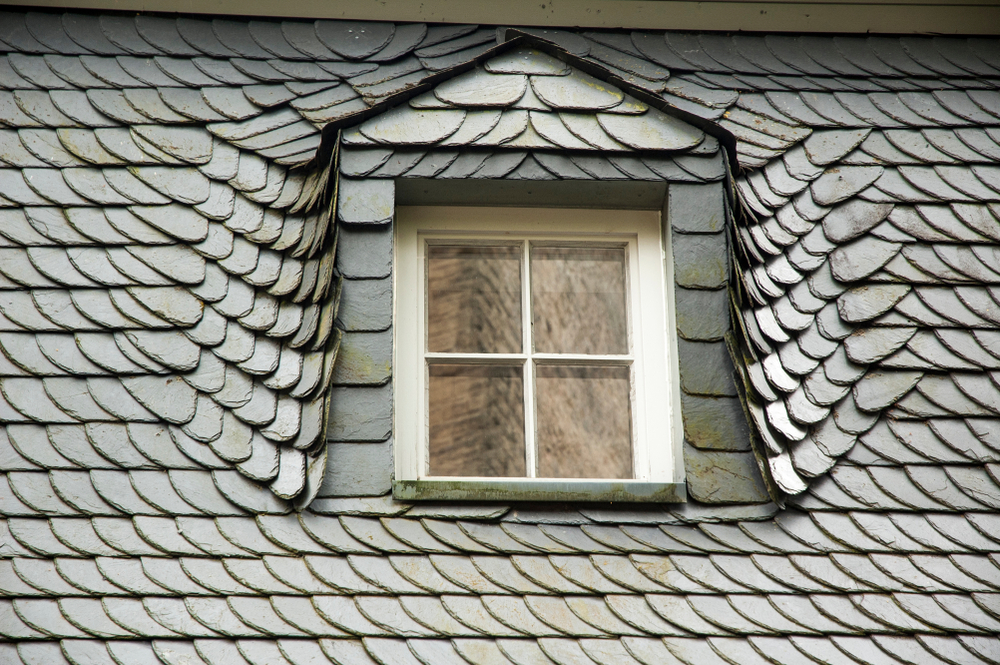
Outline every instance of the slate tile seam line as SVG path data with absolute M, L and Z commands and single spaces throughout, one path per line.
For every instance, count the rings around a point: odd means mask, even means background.
M 101 25 L 104 34 L 99 38 L 95 35 L 87 37 L 86 32 L 76 32 L 76 39 L 62 31 L 63 27 L 51 24 L 45 29 L 57 31 L 46 33 L 42 38 L 69 45 L 78 40 L 89 41 L 90 49 L 77 47 L 82 54 L 93 50 L 99 45 L 96 51 L 112 54 L 122 54 L 121 49 L 107 41 L 108 36 L 119 41 L 132 39 L 131 50 L 140 52 L 144 55 L 150 55 L 157 52 L 164 53 L 163 48 L 180 54 L 191 55 L 199 51 L 213 55 L 255 57 L 269 57 L 277 54 L 288 55 L 293 53 L 300 58 L 317 57 L 317 48 L 324 49 L 318 41 L 303 50 L 295 47 L 295 41 L 305 46 L 301 39 L 289 39 L 289 32 L 282 36 L 274 31 L 264 32 L 263 27 L 270 27 L 266 21 L 255 33 L 252 29 L 244 34 L 239 32 L 240 25 L 224 21 L 213 25 L 211 31 L 215 33 L 213 37 L 215 45 L 206 48 L 206 42 L 176 33 L 165 42 L 161 40 L 167 36 L 167 32 L 154 33 L 149 31 L 152 27 L 148 19 L 144 19 L 145 23 L 140 22 L 139 31 L 135 32 L 134 26 L 128 26 L 134 31 L 127 37 L 114 31 L 109 32 L 109 26 Z M 734 41 L 726 46 L 736 46 L 727 56 L 724 50 L 716 50 L 707 60 L 703 58 L 687 62 L 688 68 L 697 71 L 706 67 L 710 71 L 729 71 L 733 64 L 751 74 L 767 73 L 768 69 L 762 69 L 759 65 L 751 64 L 754 60 L 747 60 L 748 53 L 739 55 L 739 47 L 763 47 L 771 59 L 770 72 L 785 70 L 781 73 L 804 72 L 814 74 L 829 75 L 838 73 L 854 75 L 869 76 L 874 70 L 884 75 L 890 73 L 898 76 L 902 70 L 910 73 L 918 71 L 926 75 L 935 72 L 921 67 L 901 50 L 893 52 L 889 60 L 896 64 L 895 69 L 886 63 L 875 66 L 868 64 L 868 69 L 859 69 L 839 54 L 833 60 L 825 59 L 828 65 L 840 57 L 839 63 L 833 70 L 817 65 L 816 61 L 801 57 L 801 52 L 788 51 L 784 45 L 777 51 L 774 46 L 764 46 L 768 42 L 761 38 L 748 37 L 738 42 Z M 939 46 L 938 51 L 946 54 L 946 60 L 940 60 L 936 70 L 937 73 L 975 75 L 996 71 L 977 58 L 974 50 L 944 50 Z M 635 49 L 641 44 L 645 44 L 644 38 L 654 37 L 655 34 L 636 32 L 628 44 L 606 39 L 602 40 L 601 48 L 617 51 L 625 57 L 633 57 L 628 54 L 651 56 L 650 52 L 642 52 L 642 47 Z M 864 46 L 859 43 L 839 47 L 840 52 L 852 55 L 856 61 L 860 58 L 874 58 L 874 63 L 887 58 L 887 52 L 880 53 L 878 49 L 868 50 L 863 57 Z M 383 43 L 377 39 L 368 45 L 368 49 L 375 48 L 367 57 L 377 56 L 380 50 L 388 48 L 393 42 L 392 34 L 393 28 L 392 24 L 384 25 L 370 24 L 372 28 L 382 28 L 373 32 L 380 33 L 388 28 L 390 37 Z M 672 51 L 673 55 L 668 58 L 675 67 L 679 64 L 683 70 L 686 60 L 678 57 L 683 51 L 676 51 L 671 45 L 671 37 L 678 40 L 682 36 L 666 32 L 663 46 L 668 49 L 663 55 Z M 314 24 L 318 31 L 322 27 L 325 34 L 329 35 L 329 27 L 335 28 L 353 24 L 334 21 L 319 21 Z M 51 51 L 26 35 L 22 42 L 22 48 L 27 45 L 30 51 L 34 44 L 36 51 Z M 28 19 L 39 15 L 8 14 L 14 21 Z M 420 43 L 413 38 L 407 48 L 419 50 Z M 292 26 L 305 28 L 311 24 L 302 22 L 294 22 Z M 158 27 L 166 28 L 173 22 L 168 19 Z M 160 43 L 160 49 L 149 43 L 149 39 Z M 229 49 L 222 45 L 219 38 L 230 43 Z M 728 63 L 719 68 L 719 56 Z M 774 58 L 775 54 L 786 59 L 783 63 Z M 584 37 L 581 42 L 592 44 L 596 43 Z M 120 23 L 114 27 L 120 30 L 127 25 Z M 760 61 L 761 54 L 749 57 Z M 408 50 L 399 51 L 397 46 L 398 55 L 405 54 Z M 98 26 L 91 24 L 88 28 L 92 31 Z M 955 68 L 954 62 L 962 62 L 959 68 Z M 190 50 L 193 45 L 198 45 L 194 51 Z M 583 55 L 592 49 L 586 48 Z M 28 24 L 30 36 L 31 20 Z M 147 39 L 140 37 L 144 32 Z M 435 52 L 442 52 L 439 46 Z M 463 39 L 460 32 L 458 40 Z M 428 53 L 426 45 L 423 52 Z M 260 46 L 265 46 L 266 50 L 262 50 Z M 773 64 L 779 64 L 776 70 Z M 240 39 L 244 40 L 238 47 Z M 597 35 L 590 35 L 593 39 Z M 831 55 L 837 51 L 831 51 Z M 330 51 L 325 52 L 332 55 Z
M 334 48 L 347 49 L 349 59 L 386 59 L 381 53 L 392 46 L 391 55 L 398 57 L 422 47 L 425 53 L 445 54 L 449 52 L 448 41 L 468 41 L 467 36 L 476 26 L 459 26 L 430 37 L 424 24 L 405 25 L 397 32 L 392 24 L 364 23 L 338 21 L 292 22 L 287 30 L 282 30 L 278 22 L 266 21 L 248 27 L 237 22 L 217 20 L 210 24 L 203 21 L 141 18 L 137 20 L 96 20 L 85 26 L 75 25 L 72 33 L 67 30 L 68 26 L 49 22 L 37 36 L 51 44 L 58 44 L 58 50 L 84 54 L 93 52 L 113 56 L 126 54 L 191 56 L 202 54 L 218 57 L 268 59 L 276 57 L 291 57 L 298 60 L 323 59 L 334 61 L 345 56 L 326 49 L 320 40 L 333 38 Z M 21 50 L 40 52 L 53 52 L 52 48 L 32 39 L 32 27 L 37 31 L 40 14 L 14 14 L 7 14 L 9 20 L 27 22 L 28 31 L 12 42 Z M 389 38 L 382 43 L 377 36 L 359 52 L 356 44 L 351 44 L 349 34 L 338 35 L 330 31 L 352 27 L 359 29 L 369 28 L 366 40 L 372 34 L 384 34 L 387 29 Z M 209 34 L 192 32 L 193 26 L 209 29 Z M 315 29 L 312 35 L 303 34 L 298 28 Z M 82 46 L 81 41 L 87 41 L 88 47 Z M 397 45 L 394 37 L 402 39 Z M 295 47 L 296 42 L 306 50 Z M 317 40 L 319 31 L 324 36 Z
M 154 513 L 150 516 L 136 515 L 132 519 L 112 513 L 91 515 L 89 522 L 72 516 L 64 521 L 62 517 L 52 516 L 49 521 L 13 516 L 2 522 L 5 529 L 19 545 L 42 556 L 88 557 L 93 556 L 126 556 L 135 552 L 128 542 L 143 543 L 141 553 L 150 556 L 212 556 L 211 552 L 223 550 L 226 556 L 248 557 L 246 550 L 288 556 L 311 553 L 329 555 L 332 551 L 347 555 L 376 556 L 389 555 L 393 567 L 408 566 L 406 556 L 419 553 L 437 555 L 430 562 L 448 577 L 452 567 L 464 561 L 476 562 L 484 550 L 463 548 L 455 552 L 446 546 L 455 541 L 434 540 L 422 534 L 422 545 L 415 530 L 406 539 L 415 544 L 409 547 L 384 539 L 371 550 L 343 535 L 339 539 L 302 532 L 293 518 L 277 516 L 267 518 L 269 526 L 262 532 L 257 528 L 266 518 L 260 515 L 256 526 L 252 518 L 219 516 L 222 533 L 205 541 L 191 540 L 189 517 L 173 518 Z M 779 521 L 780 528 L 794 539 L 776 551 L 808 553 L 825 552 L 847 552 L 858 548 L 858 543 L 868 543 L 860 551 L 875 551 L 934 552 L 995 551 L 997 540 L 991 526 L 988 506 L 972 504 L 952 506 L 946 497 L 942 503 L 935 501 L 916 508 L 886 499 L 883 505 L 852 504 L 804 507 L 812 511 L 806 521 Z M 619 549 L 612 551 L 595 541 L 577 548 L 527 548 L 513 542 L 507 546 L 498 546 L 490 553 L 527 555 L 520 563 L 532 566 L 542 565 L 543 559 L 548 554 L 561 575 L 572 577 L 590 568 L 577 570 L 573 561 L 583 565 L 586 557 L 602 566 L 650 559 L 641 552 L 656 552 L 655 560 L 690 554 L 720 556 L 714 566 L 734 564 L 744 560 L 730 555 L 771 553 L 772 549 L 744 540 L 720 539 L 715 533 L 704 528 L 688 532 L 668 531 L 676 538 L 668 538 L 656 528 L 625 527 L 616 545 Z M 895 472 L 875 474 L 873 479 L 885 487 L 887 482 L 905 483 L 915 492 L 932 492 L 940 496 L 937 491 L 923 489 L 932 478 L 910 475 L 910 470 L 888 467 L 882 470 Z M 854 495 L 867 481 L 862 470 L 861 475 L 840 473 L 836 477 L 843 490 Z M 976 467 L 955 467 L 947 472 L 958 483 L 984 481 L 985 475 L 955 475 L 959 471 L 975 471 Z M 902 529 L 901 541 L 906 544 L 889 547 L 876 546 L 885 529 L 897 533 Z M 966 512 L 964 518 L 941 522 L 930 512 L 931 522 L 925 521 L 926 510 Z M 352 531 L 365 541 L 372 542 L 363 529 L 377 527 L 377 520 L 352 521 Z M 866 511 L 892 509 L 888 517 L 896 526 L 865 517 Z M 896 489 L 889 489 L 890 494 L 912 505 L 915 500 Z M 408 523 L 417 530 L 420 523 L 397 518 L 396 533 Z M 846 529 L 844 535 L 858 528 L 865 536 L 840 536 L 833 527 Z M 825 490 L 814 497 L 844 501 Z M 972 496 L 988 497 L 986 487 L 977 486 Z M 752 523 L 738 524 L 739 528 L 753 537 Z M 612 542 L 607 534 L 583 530 L 606 542 Z M 942 534 L 931 547 L 925 544 L 930 534 Z M 922 524 L 930 530 L 923 534 L 913 529 Z M 850 519 L 854 526 L 845 521 L 844 510 L 851 510 Z M 900 474 L 914 478 L 915 484 Z
M 974 604 L 959 593 L 929 605 L 918 602 L 926 595 L 863 592 L 819 597 L 801 596 L 809 604 L 800 609 L 814 614 L 798 623 L 785 616 L 792 608 L 782 604 L 783 596 L 737 595 L 639 595 L 650 616 L 670 616 L 670 627 L 653 628 L 650 623 L 625 615 L 630 623 L 618 623 L 608 615 L 593 614 L 593 608 L 614 602 L 620 613 L 625 606 L 610 596 L 591 605 L 572 598 L 483 596 L 477 611 L 486 610 L 520 636 L 598 637 L 609 638 L 625 635 L 679 635 L 705 638 L 714 635 L 773 635 L 816 634 L 809 624 L 825 624 L 829 635 L 852 635 L 863 630 L 869 634 L 892 635 L 957 632 L 968 635 L 991 634 L 989 613 L 977 618 L 970 615 L 973 607 L 995 610 L 996 594 L 973 594 Z M 423 616 L 419 622 L 410 614 L 420 607 L 434 607 L 411 599 L 412 608 L 406 606 L 407 597 L 365 596 L 313 596 L 306 601 L 312 606 L 313 618 L 289 616 L 290 624 L 274 611 L 285 598 L 266 599 L 249 596 L 193 597 L 180 598 L 143 596 L 132 598 L 15 598 L 2 603 L 28 625 L 52 637 L 158 637 L 166 629 L 172 636 L 199 637 L 226 635 L 233 637 L 309 637 L 293 624 L 311 622 L 313 631 L 325 636 L 353 636 L 446 637 L 461 634 L 480 636 L 479 630 L 454 629 L 455 618 Z M 952 613 L 957 611 L 968 602 L 970 624 L 959 620 L 944 608 L 951 604 Z M 837 624 L 825 617 L 840 609 Z M 636 630 L 634 624 L 643 625 L 651 631 Z M 464 618 L 472 624 L 478 621 L 468 614 Z
M 976 641 L 918 635 L 886 642 L 876 637 L 863 637 L 841 643 L 827 638 L 812 639 L 780 638 L 714 638 L 704 645 L 682 638 L 659 639 L 636 637 L 608 640 L 523 639 L 489 640 L 458 638 L 448 641 L 411 638 L 321 639 L 316 641 L 243 639 L 151 640 L 142 641 L 96 640 L 96 653 L 103 657 L 113 653 L 117 662 L 133 658 L 134 662 L 171 664 L 183 656 L 188 662 L 216 665 L 248 655 L 252 659 L 265 654 L 275 663 L 340 663 L 351 657 L 378 658 L 380 662 L 429 662 L 433 659 L 451 663 L 477 663 L 489 653 L 494 663 L 513 663 L 528 648 L 535 658 L 553 656 L 557 662 L 607 663 L 612 657 L 623 663 L 651 662 L 651 658 L 690 665 L 708 658 L 721 658 L 707 646 L 733 658 L 760 658 L 756 648 L 780 665 L 802 662 L 805 653 L 849 663 L 893 656 L 933 658 L 956 648 L 963 658 L 975 658 L 976 652 L 990 658 L 989 649 L 996 645 L 990 640 Z M 28 665 L 42 655 L 62 659 L 64 653 L 74 662 L 95 657 L 95 645 L 75 638 L 6 647 L 3 653 L 11 658 L 11 665 Z
M 763 212 L 767 209 L 765 208 L 761 208 L 760 207 L 759 212 Z M 777 201 L 775 202 L 780 204 L 780 200 L 775 200 Z M 773 193 L 770 193 L 771 196 L 773 196 Z M 801 488 L 801 485 L 800 486 Z
M 328 134 L 348 124 L 356 124 L 383 111 L 387 106 L 404 101 L 428 90 L 439 82 L 456 74 L 466 71 L 476 64 L 496 54 L 520 45 L 525 44 L 570 60 L 575 67 L 593 76 L 609 80 L 614 85 L 622 87 L 635 97 L 646 103 L 665 110 L 704 130 L 719 134 L 718 138 L 728 145 L 731 141 L 726 132 L 706 123 L 699 117 L 673 107 L 665 107 L 662 100 L 643 91 L 613 75 L 608 76 L 607 70 L 578 59 L 548 42 L 511 30 L 507 34 L 508 40 L 491 48 L 473 60 L 433 75 L 423 80 L 420 84 L 409 90 L 395 95 L 366 110 L 350 116 L 346 119 L 332 122 L 324 127 L 324 145 L 329 143 Z
M 869 619 L 870 632 L 890 634 L 948 630 L 970 633 L 990 633 L 990 615 L 996 615 L 996 593 L 937 593 L 935 603 L 923 604 L 930 596 L 892 581 L 889 589 L 875 589 L 864 583 L 854 583 L 836 593 L 800 595 L 801 599 L 828 615 L 837 605 L 849 601 L 870 619 L 841 615 L 841 626 L 830 629 L 831 633 L 852 634 Z M 187 595 L 173 596 L 140 594 L 133 600 L 123 596 L 87 599 L 60 595 L 58 600 L 19 595 L 5 602 L 23 616 L 28 611 L 41 621 L 28 622 L 47 631 L 54 626 L 58 635 L 58 622 L 37 613 L 38 608 L 57 609 L 70 622 L 99 637 L 102 630 L 90 628 L 101 623 L 94 603 L 103 600 L 108 608 L 140 600 L 157 624 L 196 637 L 200 629 L 183 628 L 186 617 L 160 614 L 155 606 L 172 605 L 179 610 L 183 604 L 196 623 L 218 629 L 205 623 L 212 613 L 204 613 L 205 608 L 229 606 L 235 613 L 229 620 L 253 627 L 255 614 L 244 613 L 249 608 L 263 618 L 268 610 L 252 609 L 282 604 L 290 595 L 274 595 L 270 600 L 249 595 L 207 594 L 180 583 Z M 718 632 L 788 634 L 813 632 L 808 617 L 803 617 L 805 623 L 787 622 L 792 617 L 767 619 L 767 605 L 781 607 L 788 594 L 733 594 L 691 593 L 687 588 L 665 593 L 647 593 L 634 596 L 640 604 L 644 601 L 673 626 L 674 634 L 712 635 Z M 587 611 L 587 602 L 621 608 L 626 596 L 501 596 L 486 594 L 469 598 L 479 612 L 485 608 L 499 620 L 528 635 L 549 633 L 551 629 L 529 627 L 536 619 L 568 636 L 593 634 L 593 628 L 603 624 L 613 634 L 634 634 L 634 630 Z M 408 616 L 415 610 L 406 608 L 408 598 L 415 608 L 428 606 L 410 595 L 391 595 L 330 595 L 302 594 L 331 624 L 361 635 L 380 635 L 387 629 L 392 633 L 406 635 L 413 620 L 423 623 L 434 634 L 448 634 L 446 618 Z M 977 620 L 971 611 L 966 617 L 973 623 L 958 623 L 950 615 L 970 600 L 988 613 Z M 519 619 L 508 612 L 525 602 L 535 620 Z M 279 628 L 270 632 L 288 637 L 301 636 L 280 621 L 269 622 Z M 124 621 L 124 616 L 114 620 L 128 630 L 140 623 L 140 614 Z M 621 615 L 632 626 L 644 626 L 639 616 Z M 358 610 L 381 629 L 349 615 Z M 457 597 L 442 596 L 445 603 L 460 607 Z M 762 613 L 754 617 L 745 616 L 755 604 Z M 76 616 L 75 608 L 82 608 L 87 614 Z M 161 574 L 168 574 L 172 567 L 162 567 Z M 573 614 L 561 617 L 567 606 Z M 232 634 L 232 628 L 222 628 L 223 634 Z M 720 610 L 713 616 L 713 606 Z
M 481 581 L 460 591 L 431 584 L 431 578 L 414 577 L 410 569 L 408 581 L 422 585 L 419 590 L 402 583 L 382 582 L 382 588 L 357 586 L 344 577 L 328 577 L 322 555 L 313 557 L 308 567 L 319 575 L 294 582 L 286 575 L 295 571 L 278 559 L 266 564 L 297 587 L 287 587 L 260 571 L 247 579 L 242 559 L 180 558 L 181 568 L 163 568 L 177 559 L 153 556 L 142 560 L 148 579 L 140 583 L 149 589 L 165 589 L 172 595 L 289 595 L 354 595 L 365 593 L 420 595 L 439 597 L 454 595 L 559 595 L 559 588 L 536 588 L 532 591 L 486 587 Z M 795 567 L 816 581 L 810 591 L 821 595 L 863 589 L 878 583 L 876 590 L 909 593 L 996 592 L 996 585 L 988 585 L 989 564 L 983 559 L 974 579 L 962 574 L 943 556 L 922 555 L 919 560 L 896 554 L 833 558 L 834 569 L 826 557 L 797 555 L 793 557 Z M 643 591 L 656 594 L 685 592 L 698 595 L 771 593 L 780 594 L 793 592 L 780 581 L 778 570 L 749 564 L 753 557 L 722 557 L 726 560 L 689 555 L 665 557 L 645 557 L 644 565 L 655 571 L 656 561 L 680 563 L 684 575 L 671 580 L 650 578 Z M 37 595 L 62 597 L 81 596 L 127 595 L 139 586 L 141 578 L 124 578 L 115 585 L 88 579 L 95 569 L 78 565 L 70 558 L 55 559 L 56 570 L 66 584 L 52 578 L 50 567 L 31 569 L 40 560 L 14 558 L 13 571 L 23 584 L 15 583 L 8 564 L 3 596 L 13 597 Z M 634 593 L 635 589 L 610 586 L 611 576 L 590 581 L 574 574 L 565 579 L 586 585 L 564 597 Z M 164 571 L 182 571 L 190 580 L 162 577 Z M 99 565 L 106 575 L 117 570 L 109 558 Z M 560 567 L 569 566 L 572 559 L 560 560 Z M 940 574 L 949 575 L 950 582 L 939 581 Z M 849 583 L 835 579 L 846 573 Z M 801 589 L 801 584 L 793 581 L 793 588 Z M 601 567 L 602 574 L 612 569 Z M 881 574 L 871 567 L 873 561 Z M 929 571 L 935 578 L 925 576 Z

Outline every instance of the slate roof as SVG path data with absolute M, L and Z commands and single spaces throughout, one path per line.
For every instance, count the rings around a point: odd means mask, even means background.
M 730 225 L 735 354 L 757 455 L 774 500 L 748 493 L 655 507 L 406 504 L 384 496 L 343 496 L 320 487 L 327 452 L 322 435 L 330 395 L 330 439 L 384 442 L 385 426 L 351 421 L 347 401 L 384 393 L 391 370 L 351 362 L 392 336 L 389 324 L 351 325 L 366 288 L 389 278 L 359 240 L 389 226 L 377 206 L 347 205 L 373 181 L 401 176 L 720 182 L 718 147 L 702 136 L 684 147 L 632 143 L 626 118 L 587 87 L 582 108 L 609 114 L 586 128 L 538 74 L 470 69 L 469 78 L 502 75 L 524 88 L 491 86 L 492 108 L 477 108 L 456 77 L 431 97 L 415 97 L 394 112 L 453 119 L 450 133 L 381 134 L 393 110 L 345 133 L 342 155 L 320 129 L 368 108 L 497 46 L 495 27 L 284 22 L 7 13 L 0 20 L 0 314 L 0 636 L 1 663 L 501 664 L 1000 663 L 1000 442 L 998 438 L 1000 286 L 1000 47 L 987 39 L 532 32 L 602 71 L 609 87 L 650 94 L 731 134 L 742 171 L 731 174 L 738 218 Z M 503 126 L 520 130 L 469 152 L 448 147 L 449 138 L 465 130 L 464 147 Z M 723 440 L 691 455 L 747 455 Z M 687 397 L 722 398 L 693 387 Z

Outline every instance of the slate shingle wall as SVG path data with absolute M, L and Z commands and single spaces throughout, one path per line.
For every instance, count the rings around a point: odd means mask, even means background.
M 995 40 L 537 32 L 568 51 L 700 117 L 716 120 L 737 138 L 736 192 L 749 213 L 731 226 L 729 266 L 739 317 L 732 319 L 759 456 L 786 494 L 785 503 L 689 504 L 631 509 L 617 506 L 408 505 L 384 497 L 387 485 L 367 482 L 390 462 L 391 390 L 386 371 L 354 372 L 349 361 L 331 373 L 328 479 L 307 511 L 289 514 L 290 504 L 248 478 L 290 469 L 304 456 L 241 458 L 247 449 L 198 442 L 211 437 L 209 413 L 265 431 L 270 409 L 193 368 L 247 363 L 236 354 L 239 330 L 291 343 L 303 324 L 278 328 L 336 286 L 320 229 L 325 169 L 289 169 L 307 162 L 320 144 L 319 127 L 468 59 L 497 43 L 495 28 L 6 14 L 0 20 L 0 663 L 1000 663 L 1000 504 L 994 334 L 1000 57 Z M 338 224 L 340 309 L 315 319 L 344 329 L 341 361 L 391 331 L 384 293 L 391 265 L 390 225 Z M 689 383 L 684 412 L 689 468 L 724 469 L 713 455 L 752 460 L 740 437 L 707 425 L 736 410 L 729 390 L 718 396 Z M 533 177 L 638 177 L 636 159 L 548 159 L 541 148 L 503 172 L 513 158 L 498 147 L 477 168 L 494 162 L 502 172 Z M 701 359 L 694 344 L 720 348 L 720 328 L 686 317 L 684 307 L 724 312 L 719 281 L 681 283 L 677 293 L 682 357 Z M 438 148 L 399 149 L 377 168 L 400 169 L 420 150 L 429 176 L 476 166 Z M 674 248 L 722 236 L 669 207 Z M 267 327 L 268 297 L 284 304 Z

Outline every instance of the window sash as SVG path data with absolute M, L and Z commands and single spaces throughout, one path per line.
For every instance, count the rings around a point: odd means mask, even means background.
M 637 389 L 632 391 L 634 482 L 676 483 L 682 478 L 680 405 L 673 314 L 672 269 L 669 260 L 669 237 L 661 234 L 659 213 L 647 211 L 437 207 L 401 207 L 397 209 L 394 282 L 396 341 L 394 364 L 396 480 L 493 481 L 497 478 L 433 477 L 426 475 L 428 413 L 426 397 L 427 362 L 521 363 L 526 370 L 538 363 L 581 364 L 626 364 L 633 368 L 632 380 Z M 497 244 L 498 240 L 573 244 L 574 240 L 602 245 L 632 243 L 628 256 L 629 339 L 630 355 L 538 354 L 524 348 L 521 354 L 442 354 L 426 352 L 424 345 L 426 301 L 426 243 L 465 245 L 472 243 Z M 530 281 L 522 284 L 522 329 L 531 326 Z M 534 395 L 524 395 L 530 438 L 534 444 Z M 549 482 L 549 479 L 509 478 L 512 483 Z M 585 483 L 602 480 L 596 479 L 558 479 L 562 483 Z M 532 473 L 537 466 L 537 459 L 526 460 Z M 530 260 L 529 251 L 521 252 L 522 263 Z M 535 387 L 533 381 L 524 381 L 525 390 Z M 526 330 L 522 331 L 522 342 L 531 339 Z
M 467 238 L 458 233 L 418 233 L 418 242 L 422 244 L 421 300 L 424 304 L 422 338 L 425 377 L 424 388 L 424 410 L 430 412 L 430 383 L 428 373 L 431 364 L 447 364 L 521 365 L 526 475 L 513 478 L 538 478 L 538 410 L 536 370 L 537 365 L 620 366 L 629 368 L 631 411 L 631 467 L 634 479 L 638 474 L 636 410 L 633 405 L 641 392 L 640 368 L 633 367 L 633 299 L 630 288 L 638 278 L 634 274 L 637 239 L 634 234 L 605 238 L 584 238 L 569 232 L 562 234 L 526 234 L 518 236 L 479 234 Z M 521 343 L 522 353 L 486 353 L 431 352 L 427 350 L 430 327 L 429 310 L 430 248 L 439 246 L 458 247 L 473 247 L 477 245 L 518 247 L 520 257 Z M 574 248 L 624 249 L 626 337 L 627 354 L 544 353 L 535 352 L 532 253 L 535 249 L 550 247 Z M 430 474 L 430 442 L 428 421 L 419 458 L 424 477 L 436 478 Z M 456 476 L 439 476 L 450 479 Z

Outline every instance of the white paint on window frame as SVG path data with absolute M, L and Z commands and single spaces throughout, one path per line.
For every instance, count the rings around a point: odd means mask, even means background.
M 428 241 L 447 239 L 498 240 L 620 242 L 628 247 L 628 298 L 633 386 L 633 447 L 635 479 L 627 483 L 672 484 L 683 483 L 682 442 L 679 376 L 677 371 L 673 285 L 669 232 L 664 230 L 660 211 L 541 208 L 502 208 L 443 206 L 398 206 L 394 226 L 394 440 L 396 480 L 408 481 L 447 481 L 451 487 L 463 481 L 495 483 L 501 481 L 517 488 L 557 481 L 564 485 L 593 486 L 595 482 L 623 483 L 612 479 L 581 479 L 428 477 L 426 456 L 428 427 L 426 357 L 425 347 L 426 276 L 425 253 Z M 529 311 L 522 302 L 522 319 L 525 330 L 531 325 Z M 525 284 L 521 287 L 526 299 L 531 285 Z M 531 416 L 525 412 L 526 428 L 531 426 Z

